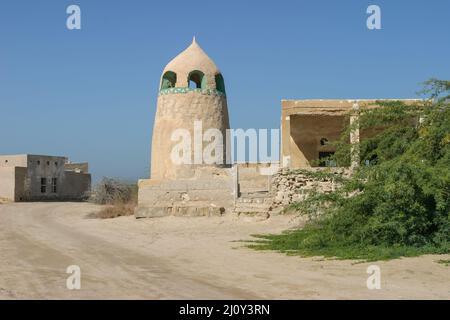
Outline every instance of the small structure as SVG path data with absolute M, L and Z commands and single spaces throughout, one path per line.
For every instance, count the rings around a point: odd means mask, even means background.
M 88 163 L 70 163 L 66 157 L 35 155 L 27 155 L 4 155 L 0 156 L 0 198 L 15 202 L 19 201 L 74 200 L 82 200 L 87 196 L 91 186 L 91 176 L 88 172 Z
M 338 140 L 349 122 L 352 123 L 358 119 L 360 110 L 364 108 L 378 108 L 377 100 L 360 99 L 344 100 L 326 100 L 319 99 L 315 100 L 282 100 L 281 105 L 281 141 L 280 160 L 282 167 L 296 169 L 300 168 L 321 167 L 335 167 L 336 163 L 327 159 L 335 153 L 335 147 L 330 143 Z M 350 133 L 349 141 L 356 144 L 362 139 L 372 134 L 356 128 Z M 358 165 L 359 159 L 357 149 L 352 156 L 352 167 Z M 419 101 L 414 99 L 391 99 L 389 100 L 402 101 L 409 104 Z M 385 98 L 380 100 L 387 101 Z

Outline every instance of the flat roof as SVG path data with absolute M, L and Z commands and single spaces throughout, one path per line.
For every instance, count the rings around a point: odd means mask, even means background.
M 0 154 L 1 157 L 18 157 L 23 156 L 23 157 L 27 156 L 40 157 L 47 157 L 64 158 L 68 158 L 65 156 L 60 156 L 46 155 L 28 154 Z
M 281 102 L 281 107 L 283 115 L 286 116 L 298 114 L 301 115 L 344 115 L 353 109 L 355 103 L 360 107 L 369 107 L 376 108 L 377 106 L 376 101 L 402 101 L 406 103 L 411 103 L 419 101 L 425 101 L 422 99 L 311 99 L 289 100 L 283 99 Z

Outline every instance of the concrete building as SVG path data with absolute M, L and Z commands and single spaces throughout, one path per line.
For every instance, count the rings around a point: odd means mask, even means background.
M 91 176 L 88 172 L 88 163 L 70 163 L 66 157 L 47 156 L 37 155 L 0 155 L 0 198 L 11 201 L 34 201 L 57 200 L 80 200 L 86 197 L 91 188 Z

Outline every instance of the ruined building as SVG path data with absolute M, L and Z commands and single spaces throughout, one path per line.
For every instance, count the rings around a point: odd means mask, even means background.
M 377 100 L 359 99 L 343 100 L 326 100 L 319 99 L 315 100 L 281 100 L 281 143 L 280 158 L 283 167 L 292 169 L 318 167 L 335 167 L 336 163 L 327 159 L 335 153 L 335 146 L 331 143 L 338 140 L 348 124 L 358 120 L 360 110 L 368 108 L 380 108 L 377 104 Z M 349 136 L 349 140 L 355 144 L 374 133 L 361 130 L 357 126 Z M 419 101 L 415 99 L 396 99 L 396 101 L 402 101 L 406 104 L 411 104 Z M 357 152 L 355 152 L 352 161 L 352 166 L 359 165 L 359 158 Z
M 91 186 L 91 176 L 88 172 L 88 163 L 70 163 L 66 157 L 47 156 L 37 155 L 2 155 L 0 158 L 0 198 L 6 200 L 13 201 L 78 200 L 82 200 L 87 196 Z

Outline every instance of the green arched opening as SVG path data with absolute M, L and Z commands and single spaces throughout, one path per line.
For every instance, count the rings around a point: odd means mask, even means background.
M 223 77 L 221 74 L 218 74 L 216 75 L 215 76 L 216 90 L 224 94 L 226 94 L 225 87 L 225 85 Z
M 162 78 L 161 86 L 161 90 L 170 88 L 174 88 L 176 84 L 177 78 L 177 74 L 171 71 L 166 71 L 168 72 L 165 72 Z
M 188 78 L 188 82 L 189 88 L 207 89 L 207 78 L 204 74 L 204 73 L 198 70 L 193 70 L 195 71 L 190 72 Z

